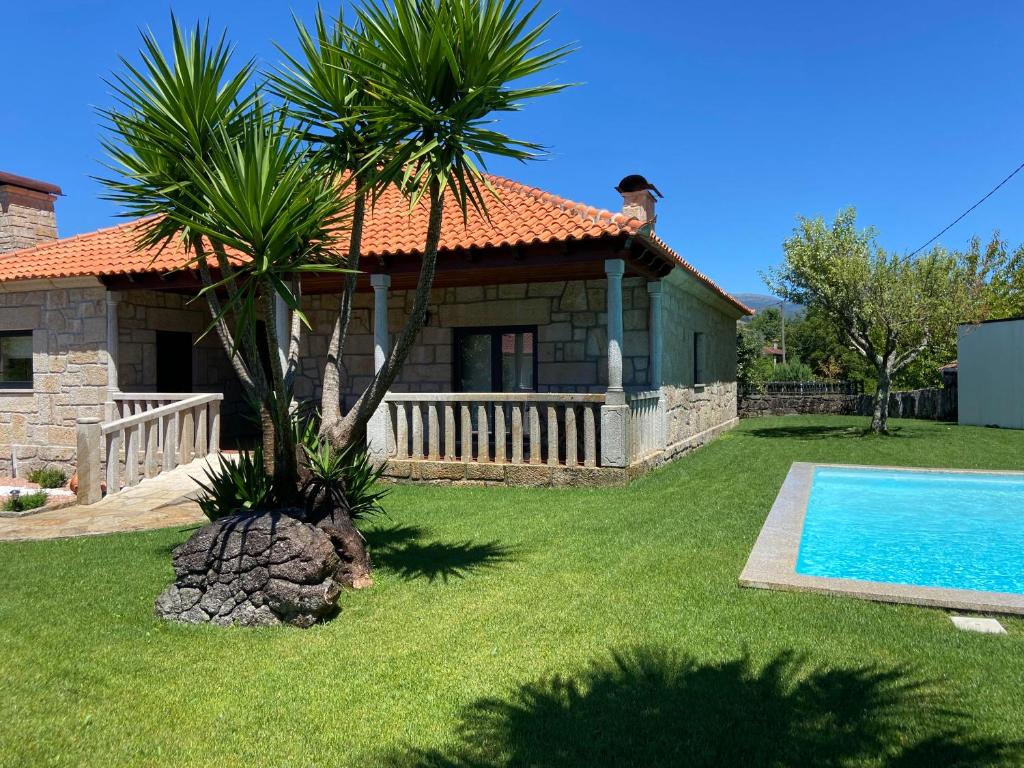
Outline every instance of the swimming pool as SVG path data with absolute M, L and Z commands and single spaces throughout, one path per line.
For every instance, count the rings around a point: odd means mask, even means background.
M 814 472 L 796 567 L 799 574 L 948 588 L 1024 594 L 1024 477 L 996 474 L 817 467 Z
M 741 575 L 740 585 L 762 588 L 808 590 L 894 602 L 903 602 L 972 610 L 1024 614 L 1024 473 L 824 465 L 796 462 L 791 467 Z

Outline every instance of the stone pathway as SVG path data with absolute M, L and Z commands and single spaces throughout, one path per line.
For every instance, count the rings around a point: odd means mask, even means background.
M 194 478 L 203 478 L 207 460 L 199 459 L 174 470 L 140 482 L 139 485 L 108 497 L 91 506 L 72 506 L 17 518 L 0 519 L 0 541 L 39 540 L 154 529 L 173 526 L 191 526 L 207 521 L 197 504 L 189 498 L 198 490 Z

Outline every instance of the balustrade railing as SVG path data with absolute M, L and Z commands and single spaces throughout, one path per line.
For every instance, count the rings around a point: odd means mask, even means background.
M 219 393 L 187 394 L 143 393 L 119 393 L 112 404 L 116 419 L 104 422 L 94 419 L 81 419 L 78 423 L 78 449 L 79 501 L 85 505 L 101 499 L 101 478 L 105 475 L 107 495 L 114 494 L 123 488 L 137 485 L 140 481 L 199 458 L 218 452 L 220 439 L 220 404 L 224 396 Z
M 630 407 L 629 434 L 630 455 L 632 463 L 644 459 L 665 449 L 665 416 L 663 404 L 658 390 L 627 393 L 627 400 Z
M 600 408 L 605 398 L 602 394 L 538 393 L 389 393 L 384 400 L 388 409 L 389 453 L 397 460 L 421 460 L 510 464 L 538 464 L 594 467 L 598 465 L 600 438 Z

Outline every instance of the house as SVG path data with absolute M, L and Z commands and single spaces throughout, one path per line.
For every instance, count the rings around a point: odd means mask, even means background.
M 777 365 L 785 362 L 785 351 L 774 344 L 764 345 L 762 349 L 762 356 L 772 360 L 773 364 Z
M 501 482 L 535 484 L 617 483 L 713 438 L 736 423 L 735 321 L 751 311 L 692 266 L 654 233 L 656 199 L 643 177 L 631 176 L 621 182 L 622 213 L 603 211 L 498 177 L 490 179 L 500 197 L 489 205 L 489 221 L 472 211 L 466 223 L 454 203 L 447 209 L 428 321 L 398 379 L 369 427 L 368 448 L 393 477 L 416 480 Z M 10 251 L 0 257 L 0 472 L 49 463 L 93 471 L 105 464 L 109 490 L 244 438 L 246 409 L 236 377 L 214 333 L 200 338 L 209 321 L 204 304 L 190 301 L 200 284 L 181 250 L 135 251 L 133 222 L 66 239 L 55 239 L 54 202 L 61 191 L 52 185 L 7 174 L 0 176 L 0 245 Z M 363 390 L 412 302 L 426 222 L 426 210 L 412 212 L 397 190 L 384 194 L 366 220 L 360 279 L 345 358 L 347 405 Z M 303 337 L 296 397 L 316 399 L 342 277 L 322 275 L 302 279 L 302 306 L 313 327 Z
M 958 419 L 960 424 L 1024 429 L 1024 349 L 1024 318 L 1008 318 L 973 324 L 960 325 L 958 333 L 958 354 L 956 364 Z

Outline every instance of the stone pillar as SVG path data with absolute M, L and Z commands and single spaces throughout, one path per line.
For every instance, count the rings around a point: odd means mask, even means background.
M 650 301 L 649 336 L 649 384 L 651 389 L 659 391 L 658 405 L 656 423 L 658 432 L 655 438 L 663 450 L 666 446 L 667 434 L 666 411 L 664 394 L 662 390 L 664 336 L 663 321 L 663 283 L 660 279 L 646 283 Z
M 629 411 L 623 387 L 623 357 L 622 350 L 623 328 L 622 303 L 622 281 L 625 265 L 623 259 L 609 259 L 604 262 L 607 279 L 607 345 L 608 385 L 605 404 L 601 407 L 601 466 L 624 467 L 629 464 Z
M 78 477 L 77 499 L 79 504 L 86 505 L 96 503 L 102 498 L 101 479 L 102 474 L 101 469 L 102 459 L 100 423 L 99 418 L 78 418 L 76 427 L 77 437 L 76 460 L 76 473 Z
M 375 374 L 383 368 L 389 351 L 388 316 L 388 296 L 391 279 L 388 274 L 372 274 L 370 279 L 374 292 L 374 370 Z M 371 457 L 378 461 L 385 461 L 390 454 L 391 443 L 390 414 L 389 405 L 383 401 L 367 423 L 367 448 Z
M 650 359 L 649 364 L 649 381 L 651 389 L 657 389 L 661 387 L 662 381 L 663 337 L 662 311 L 663 283 L 659 280 L 647 282 L 647 291 L 650 299 L 649 340 Z
M 121 298 L 121 293 L 114 291 L 106 291 L 106 341 L 107 363 L 107 405 L 108 417 L 112 416 L 114 405 L 114 398 L 119 392 L 118 366 L 119 356 L 119 335 L 118 304 Z
M 290 311 L 287 304 L 281 296 L 275 293 L 275 326 L 278 345 L 278 354 L 281 364 L 282 373 L 287 373 L 288 359 L 288 354 L 291 328 L 290 317 Z

